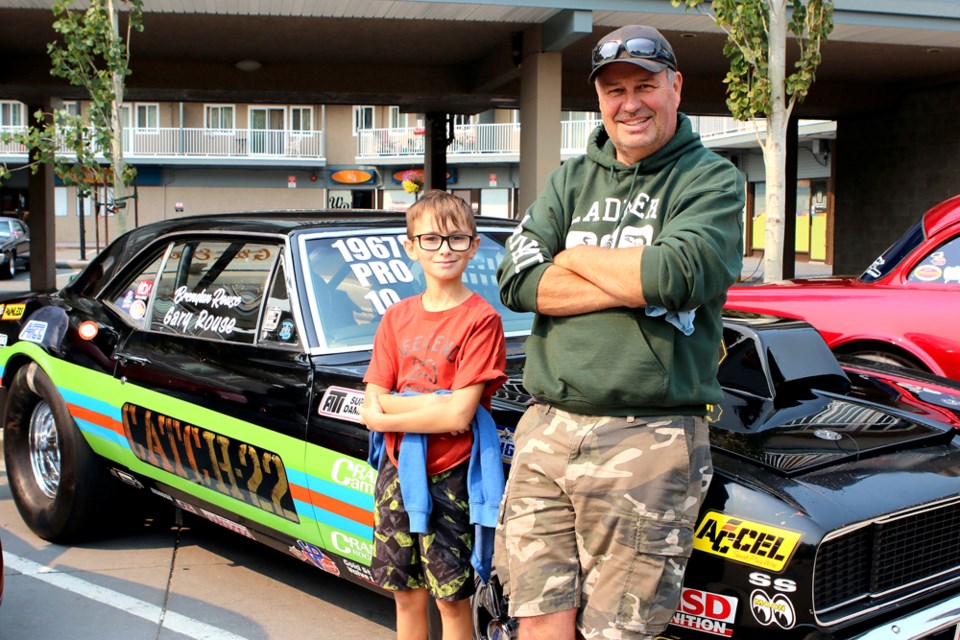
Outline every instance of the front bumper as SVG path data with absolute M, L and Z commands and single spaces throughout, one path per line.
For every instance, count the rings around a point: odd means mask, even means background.
M 951 628 L 957 628 L 960 623 L 960 593 L 931 605 L 923 609 L 889 622 L 881 626 L 851 638 L 850 640 L 909 640 L 925 638 L 935 633 Z

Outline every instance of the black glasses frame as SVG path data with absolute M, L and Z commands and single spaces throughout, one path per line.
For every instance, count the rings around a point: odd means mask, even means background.
M 618 58 L 621 51 L 625 51 L 632 58 L 655 60 L 662 61 L 672 69 L 676 70 L 676 59 L 670 52 L 661 47 L 658 41 L 642 37 L 634 37 L 623 41 L 613 40 L 599 43 L 595 48 L 593 54 L 593 62 L 594 66 L 606 61 Z
M 426 251 L 435 251 L 440 249 L 445 241 L 451 251 L 460 252 L 468 251 L 472 245 L 475 235 L 463 234 L 453 234 L 448 236 L 432 233 L 420 234 L 413 236 L 417 241 L 420 248 Z M 451 240 L 455 238 L 467 238 L 467 242 L 463 248 L 456 248 Z M 440 239 L 435 246 L 425 246 L 423 236 Z

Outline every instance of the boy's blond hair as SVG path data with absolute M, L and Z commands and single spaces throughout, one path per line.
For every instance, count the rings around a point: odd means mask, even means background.
M 471 207 L 461 198 L 440 190 L 434 189 L 427 192 L 422 196 L 411 206 L 406 210 L 406 223 L 408 237 L 412 237 L 416 221 L 425 216 L 431 216 L 440 227 L 439 231 L 445 233 L 455 229 L 467 229 L 471 235 L 476 235 L 476 224 Z

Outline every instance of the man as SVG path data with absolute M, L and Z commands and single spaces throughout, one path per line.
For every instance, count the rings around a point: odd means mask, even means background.
M 671 45 L 655 28 L 628 25 L 601 39 L 594 50 L 590 80 L 595 86 L 604 125 L 592 133 L 585 156 L 570 160 L 552 173 L 542 194 L 529 209 L 509 242 L 498 276 L 503 300 L 511 309 L 536 312 L 523 382 L 535 400 L 517 427 L 515 456 L 501 514 L 495 561 L 513 615 L 520 620 L 520 640 L 591 638 L 651 638 L 663 631 L 676 608 L 701 500 L 712 476 L 705 412 L 707 404 L 722 400 L 716 376 L 722 333 L 721 309 L 728 289 L 742 269 L 743 178 L 731 163 L 704 148 L 686 116 L 678 112 L 683 81 Z

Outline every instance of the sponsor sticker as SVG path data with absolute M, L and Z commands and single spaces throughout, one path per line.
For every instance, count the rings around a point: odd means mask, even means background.
M 19 335 L 19 339 L 22 340 L 37 343 L 42 343 L 44 337 L 48 326 L 46 322 L 31 320 L 23 327 Z
M 330 386 L 324 393 L 318 407 L 318 414 L 362 424 L 358 411 L 363 402 L 364 393 L 355 389 L 334 386 Z
M 796 619 L 794 607 L 788 597 L 781 593 L 775 593 L 772 597 L 762 589 L 752 591 L 750 608 L 754 618 L 763 626 L 775 625 L 783 629 L 790 629 L 795 625 Z
M 8 336 L 5 334 L 0 334 L 0 347 L 6 347 L 8 343 Z
M 81 339 L 86 340 L 93 340 L 98 334 L 98 327 L 96 322 L 87 320 L 82 323 L 78 326 L 78 334 Z
M 212 512 L 206 510 L 201 508 L 200 511 L 202 516 L 210 521 L 215 523 L 234 532 L 242 535 L 251 539 L 255 539 L 253 535 L 248 528 Z
M 735 620 L 738 605 L 738 601 L 735 597 L 726 596 L 710 592 L 684 588 L 682 591 L 680 604 L 671 621 L 672 625 L 705 633 L 726 637 L 732 637 L 733 632 L 732 625 Z
M 8 304 L 4 306 L 1 318 L 0 319 L 5 320 L 18 320 L 22 318 L 24 314 L 26 305 L 20 302 L 19 304 Z
M 762 568 L 776 572 L 781 571 L 799 543 L 802 533 L 758 523 L 711 511 L 706 514 L 695 533 L 694 542 L 695 549 L 745 564 Z
M 337 576 L 340 576 L 340 570 L 334 561 L 323 553 L 320 548 L 310 543 L 298 539 L 296 547 L 290 545 L 289 550 L 294 556 L 303 561 L 311 564 L 327 572 Z

